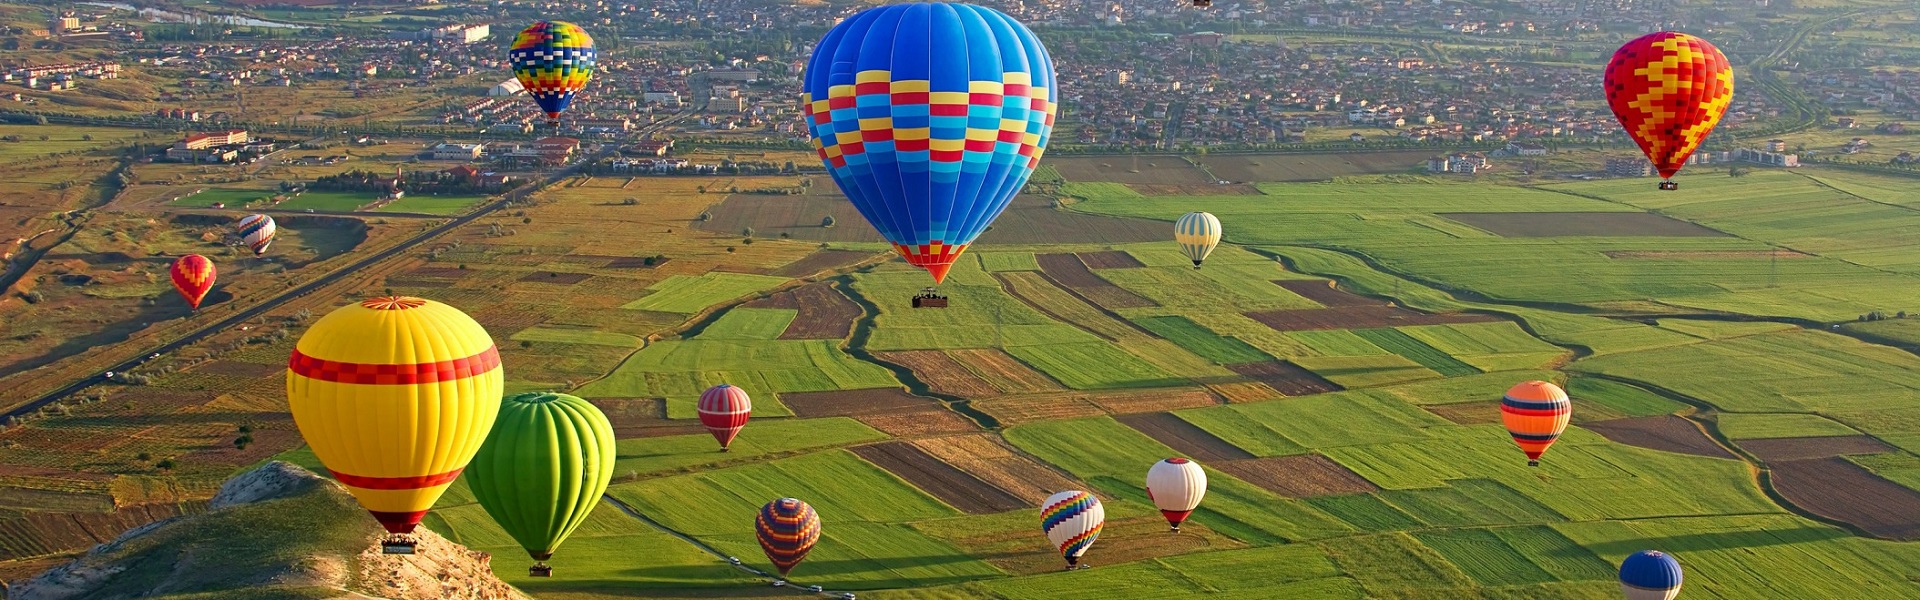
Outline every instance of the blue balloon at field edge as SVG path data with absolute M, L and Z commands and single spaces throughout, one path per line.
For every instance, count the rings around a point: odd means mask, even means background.
M 856 13 L 831 29 L 813 51 L 805 73 L 803 101 L 816 148 L 832 179 L 859 211 L 910 263 L 927 269 L 939 282 L 957 257 L 1002 213 L 1031 175 L 1049 139 L 1057 106 L 1054 70 L 1048 54 L 1030 30 L 1002 12 L 973 5 L 932 2 L 883 6 Z
M 1620 582 L 1625 586 L 1650 591 L 1661 591 L 1674 590 L 1681 587 L 1683 582 L 1683 574 L 1679 563 L 1670 554 L 1653 550 L 1637 552 L 1622 561 L 1619 574 Z

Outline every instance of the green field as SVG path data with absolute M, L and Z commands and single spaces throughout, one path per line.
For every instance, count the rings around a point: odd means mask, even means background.
M 487 200 L 487 196 L 406 196 L 399 200 L 377 209 L 373 212 L 394 212 L 417 213 L 440 215 L 455 215 Z
M 239 208 L 254 200 L 265 201 L 276 195 L 276 191 L 266 190 L 220 188 L 209 188 L 176 199 L 169 204 L 174 206 L 196 208 L 210 208 L 216 204 L 223 204 L 230 208 Z
M 696 313 L 718 303 L 770 288 L 784 282 L 783 278 L 755 275 L 719 272 L 695 276 L 676 275 L 649 287 L 652 293 L 621 307 L 628 309 L 680 313 Z

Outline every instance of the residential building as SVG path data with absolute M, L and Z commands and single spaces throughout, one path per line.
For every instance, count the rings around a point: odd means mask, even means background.
M 477 160 L 484 151 L 484 144 L 465 144 L 444 142 L 434 146 L 429 149 L 431 157 L 436 160 L 457 160 L 468 161 Z
M 524 92 L 524 86 L 516 79 L 508 79 L 497 84 L 489 89 L 487 95 L 490 97 L 501 97 L 518 95 Z
M 1654 174 L 1652 163 L 1643 157 L 1622 157 L 1618 158 L 1608 158 L 1605 162 L 1606 172 L 1612 175 L 1626 177 L 1648 177 Z
M 1786 167 L 1799 167 L 1799 158 L 1797 154 L 1790 154 L 1777 152 L 1748 149 L 1740 149 L 1735 152 L 1737 160 L 1764 165 Z M 1769 147 L 1773 147 L 1770 142 Z

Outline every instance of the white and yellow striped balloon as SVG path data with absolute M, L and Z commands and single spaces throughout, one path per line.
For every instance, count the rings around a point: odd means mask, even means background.
M 1177 219 L 1175 226 L 1175 240 L 1181 247 L 1182 251 L 1193 263 L 1196 269 L 1200 268 L 1203 261 L 1220 242 L 1222 231 L 1220 221 L 1212 214 L 1205 212 L 1190 212 Z

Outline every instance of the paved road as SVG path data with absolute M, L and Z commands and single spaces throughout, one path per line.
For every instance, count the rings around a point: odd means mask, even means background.
M 228 330 L 250 319 L 260 316 L 286 302 L 314 291 L 370 266 L 403 253 L 418 245 L 502 208 L 520 194 L 515 194 L 495 201 L 481 209 L 468 213 L 389 248 L 360 259 L 347 266 L 207 325 L 164 345 L 146 350 L 134 358 L 120 362 L 107 369 L 116 373 L 129 371 L 146 361 L 150 355 L 175 351 L 216 333 Z M 94 374 L 88 378 L 47 393 L 0 415 L 0 419 L 29 414 L 44 406 L 77 393 L 91 386 L 105 382 L 103 374 Z M 521 188 L 528 194 L 571 176 L 581 167 L 617 152 L 618 145 L 611 145 L 587 159 L 554 173 L 537 185 Z M 643 132 L 651 132 L 683 118 L 690 113 L 683 113 L 681 117 L 666 120 Z

